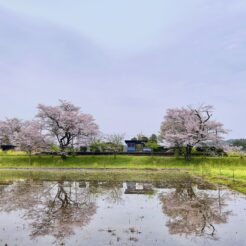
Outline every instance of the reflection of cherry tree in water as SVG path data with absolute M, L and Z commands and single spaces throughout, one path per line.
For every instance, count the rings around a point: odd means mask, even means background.
M 227 218 L 230 213 L 229 211 L 223 212 L 223 208 L 224 204 L 223 201 L 224 199 L 218 193 L 218 197 L 210 195 L 204 192 L 199 192 L 195 193 L 193 188 L 191 184 L 186 184 L 182 185 L 177 185 L 176 190 L 167 194 L 163 194 L 159 197 L 162 203 L 163 212 L 171 219 L 167 222 L 167 226 L 171 234 L 180 234 L 189 235 L 204 236 L 208 238 L 214 239 L 218 239 L 215 233 L 216 232 L 215 225 L 227 222 Z
M 74 227 L 82 227 L 89 223 L 92 217 L 96 212 L 96 207 L 95 203 L 91 201 L 91 196 L 90 192 L 86 189 L 78 189 L 76 183 L 72 184 L 71 182 L 66 184 L 59 182 L 56 186 L 52 188 L 57 191 L 53 200 L 48 200 L 45 205 L 47 209 L 42 213 L 41 220 L 37 220 L 36 213 L 34 217 L 30 216 L 31 219 L 34 219 L 34 223 L 32 223 L 33 230 L 32 235 L 33 236 L 52 235 L 58 239 L 66 237 L 72 234 Z
M 40 236 L 50 235 L 55 237 L 57 241 L 61 241 L 73 234 L 74 229 L 77 227 L 82 227 L 89 223 L 92 217 L 96 212 L 96 206 L 93 198 L 90 192 L 86 187 L 82 189 L 78 187 L 78 183 L 72 182 L 64 182 L 62 181 L 54 183 L 50 183 L 46 182 L 37 184 L 38 183 L 30 181 L 28 182 L 19 182 L 4 189 L 1 193 L 0 210 L 9 212 L 22 209 L 24 212 L 24 219 L 30 221 L 31 231 L 31 237 L 34 238 Z

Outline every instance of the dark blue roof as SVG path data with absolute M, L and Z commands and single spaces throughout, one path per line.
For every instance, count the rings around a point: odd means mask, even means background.
M 138 144 L 142 144 L 146 142 L 147 141 L 137 140 L 125 140 L 125 142 L 126 144 L 131 143 Z

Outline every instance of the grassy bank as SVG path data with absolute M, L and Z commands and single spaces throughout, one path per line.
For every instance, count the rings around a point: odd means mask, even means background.
M 32 165 L 29 165 L 28 157 L 24 155 L 22 156 L 0 155 L 0 168 L 76 168 L 86 168 L 103 169 L 105 168 L 122 169 L 179 169 L 187 171 L 192 174 L 198 176 L 202 176 L 203 178 L 213 182 L 224 184 L 233 189 L 246 193 L 246 158 L 234 157 L 193 157 L 189 163 L 182 158 L 154 156 L 118 156 L 115 158 L 112 156 L 82 156 L 68 157 L 64 162 L 57 156 L 33 156 L 32 161 Z
M 69 168 L 135 168 L 139 169 L 154 168 L 182 168 L 191 169 L 204 166 L 217 167 L 215 168 L 222 167 L 220 168 L 231 167 L 246 167 L 246 158 L 234 157 L 193 157 L 191 161 L 188 162 L 183 159 L 185 158 L 180 158 L 161 156 L 145 156 L 121 155 L 114 157 L 115 156 L 107 155 L 93 156 L 89 155 L 85 156 L 70 156 L 65 160 L 61 160 L 60 156 L 47 156 L 41 155 L 32 157 L 32 163 L 30 166 L 28 156 L 24 155 L 17 156 L 7 155 L 0 155 L 0 168 Z

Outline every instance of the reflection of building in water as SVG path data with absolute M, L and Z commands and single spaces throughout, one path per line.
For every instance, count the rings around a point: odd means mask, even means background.
M 131 181 L 127 182 L 126 183 L 126 188 L 124 193 L 127 194 L 153 194 L 154 192 L 152 185 L 147 183 L 139 183 Z

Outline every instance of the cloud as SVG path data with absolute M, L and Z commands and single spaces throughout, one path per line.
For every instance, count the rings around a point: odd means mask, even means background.
M 221 1 L 188 1 L 189 11 L 185 10 L 181 4 L 181 15 L 178 19 L 175 13 L 170 17 L 171 23 L 152 35 L 158 42 L 147 48 L 140 43 L 141 48 L 136 52 L 116 52 L 115 47 L 111 50 L 105 47 L 105 43 L 85 34 L 80 30 L 46 19 L 42 21 L 41 15 L 35 17 L 17 10 L 0 9 L 0 31 L 2 35 L 0 41 L 0 117 L 6 117 L 17 116 L 23 118 L 31 118 L 35 113 L 35 107 L 37 103 L 56 104 L 59 97 L 69 100 L 82 107 L 83 111 L 93 113 L 104 132 L 129 132 L 133 134 L 141 131 L 147 134 L 158 131 L 165 109 L 178 106 L 203 103 L 214 104 L 217 110 L 217 118 L 223 121 L 227 127 L 233 129 L 231 136 L 242 137 L 246 135 L 245 123 L 246 119 L 242 112 L 246 100 L 243 94 L 246 90 L 245 78 L 246 72 L 244 67 L 246 60 L 245 47 L 246 35 L 243 25 L 246 21 L 245 6 L 241 1 L 232 2 L 227 0 L 223 6 Z M 105 34 L 108 39 L 114 39 L 113 35 Z M 179 1 L 175 1 L 171 7 L 177 6 Z M 127 41 L 131 43 L 131 37 L 126 37 Z M 113 42 L 117 45 L 117 37 Z M 119 51 L 123 47 L 119 43 Z

